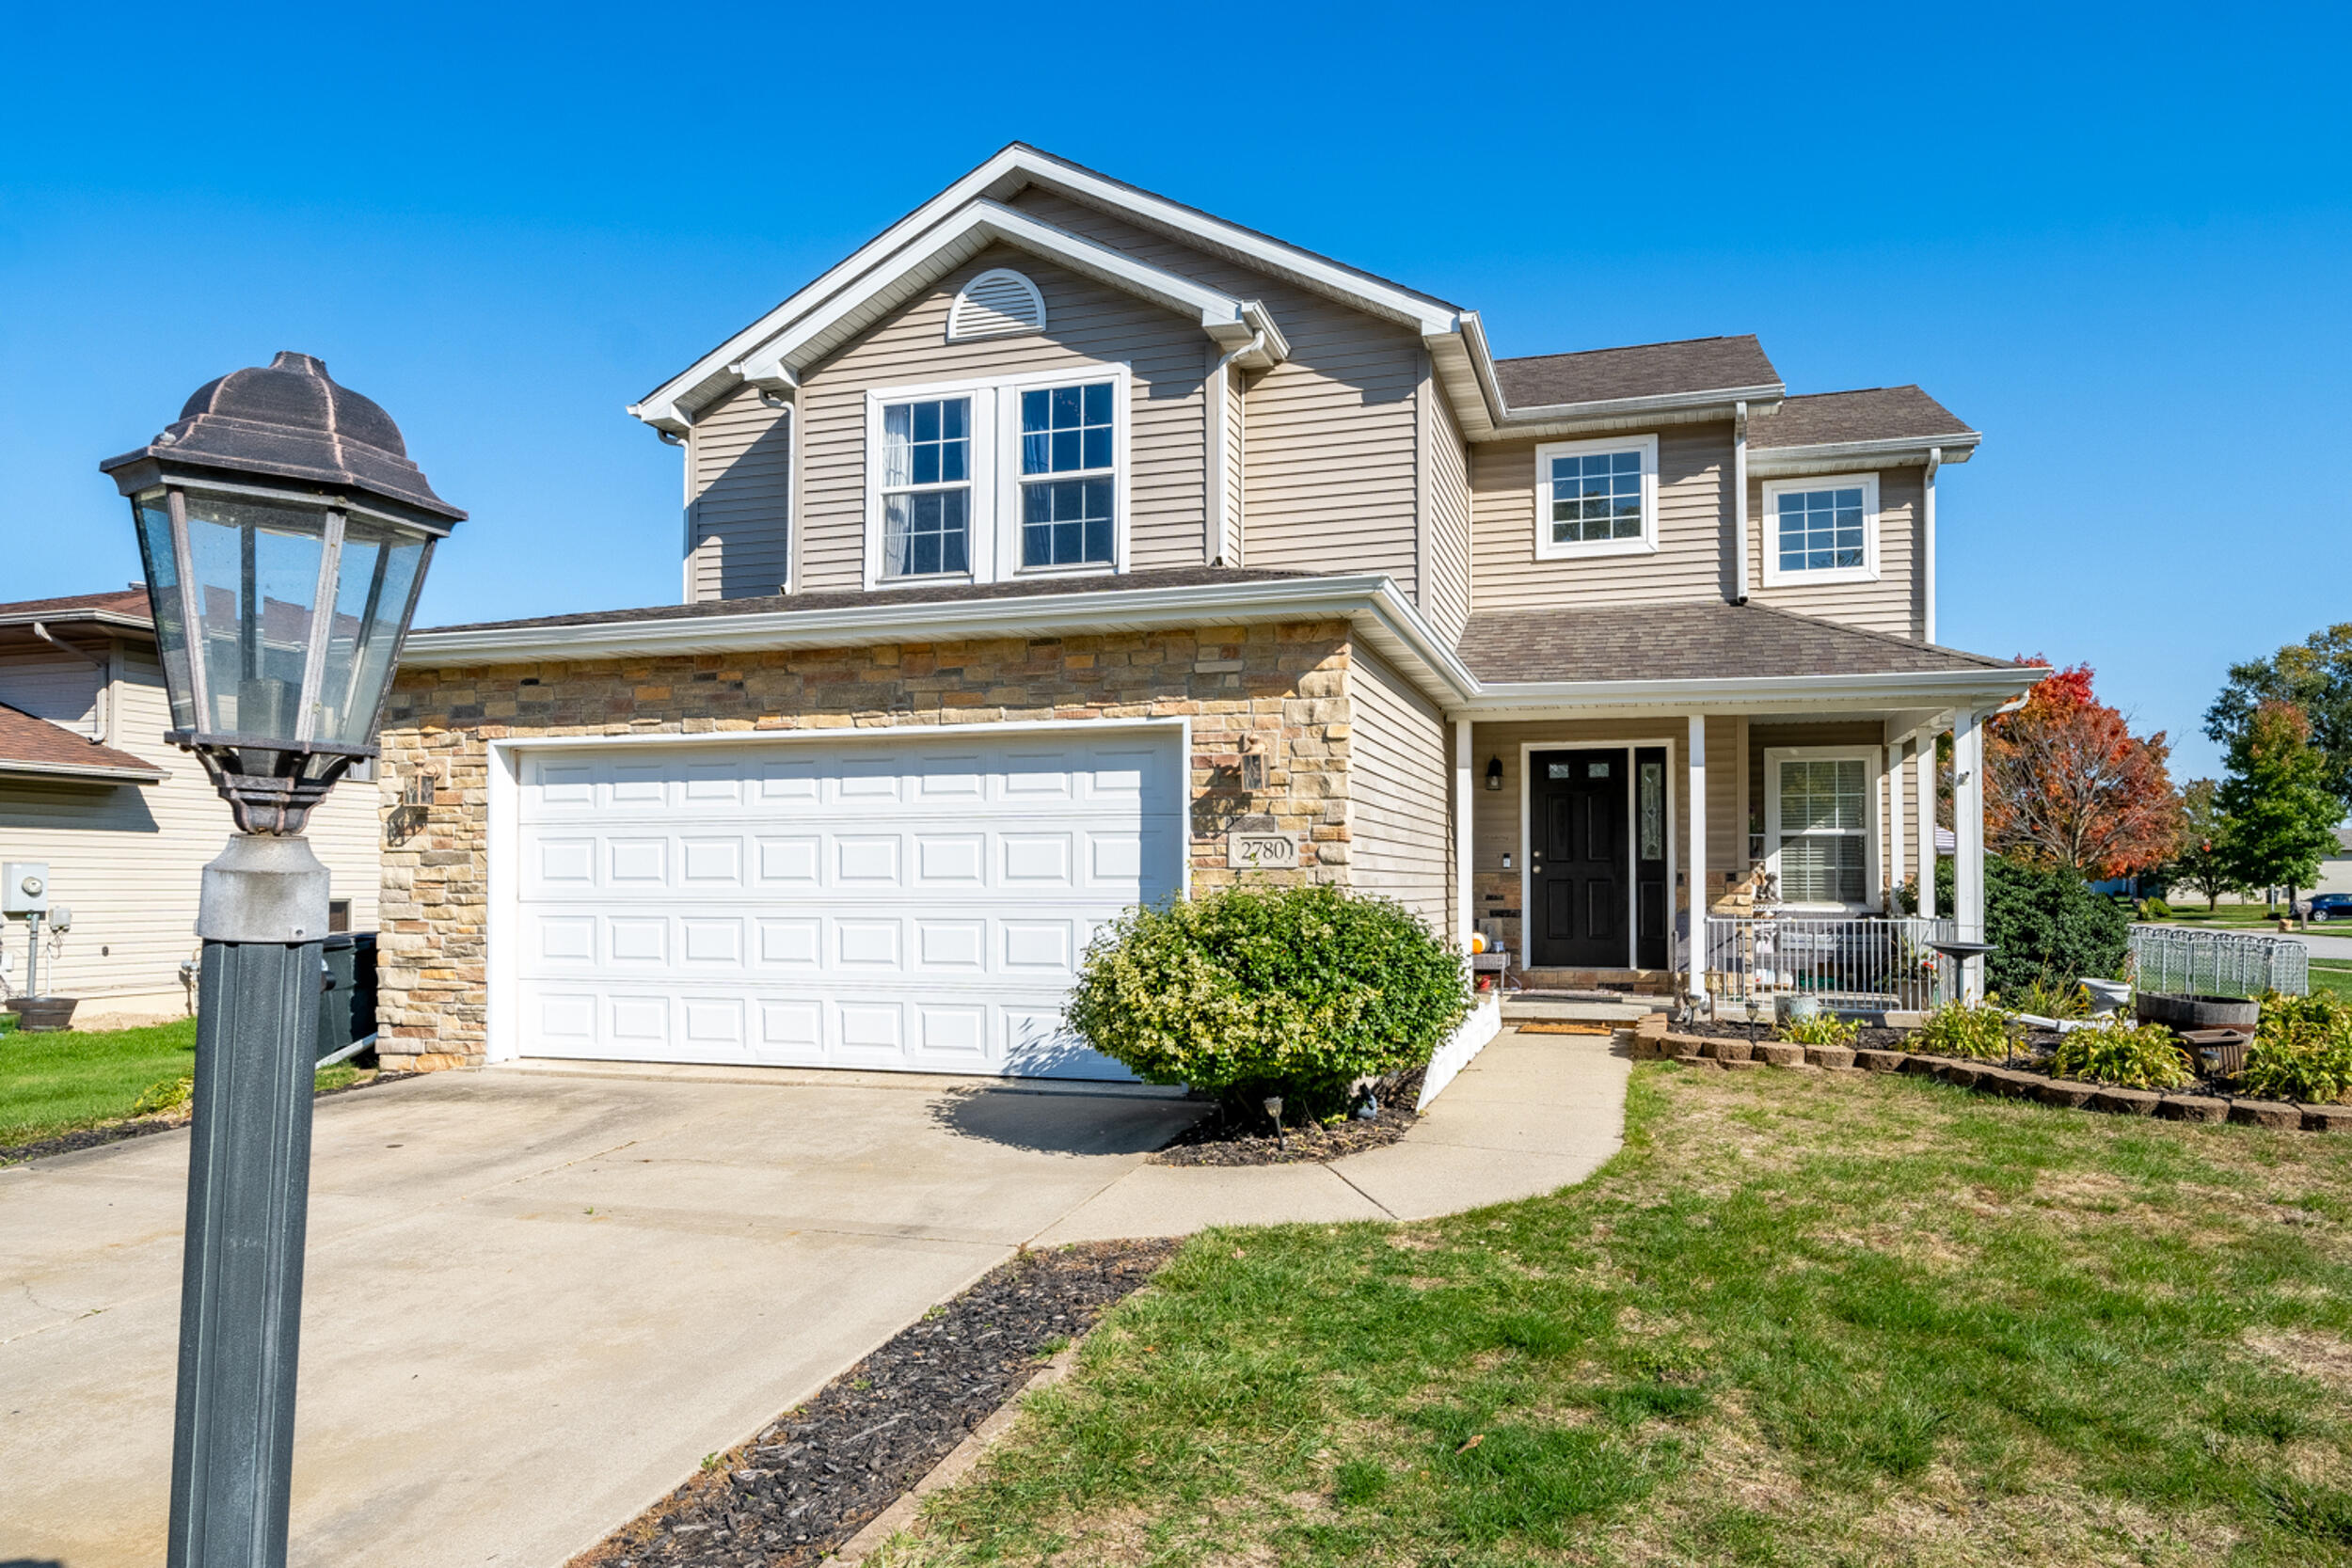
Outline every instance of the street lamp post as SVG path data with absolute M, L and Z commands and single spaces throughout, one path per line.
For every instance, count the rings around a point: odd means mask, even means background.
M 151 444 L 101 464 L 132 503 L 174 728 L 165 737 L 197 755 L 231 809 L 237 832 L 203 874 L 197 927 L 202 952 L 168 1554 L 168 1568 L 270 1568 L 285 1563 L 318 1006 L 330 878 L 300 833 L 310 814 L 352 763 L 373 756 L 381 709 L 435 542 L 466 515 L 435 495 L 382 408 L 333 382 L 315 357 L 281 352 L 268 367 L 239 370 L 200 388 Z

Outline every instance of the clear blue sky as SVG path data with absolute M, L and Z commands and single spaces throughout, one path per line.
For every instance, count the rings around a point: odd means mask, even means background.
M 1008 140 L 1018 138 L 1478 309 L 1505 356 L 1754 330 L 1796 391 L 1918 382 L 1988 436 L 1979 457 L 1942 481 L 1942 638 L 1968 648 L 2092 662 L 2104 695 L 2176 738 L 2178 777 L 2217 768 L 2195 725 L 2227 665 L 2352 613 L 2352 141 L 2343 65 L 2352 30 L 2345 8 L 1593 8 L 975 7 L 16 8 L 0 66 L 0 598 L 86 591 L 136 577 L 126 512 L 94 465 L 147 438 L 211 375 L 295 347 L 390 408 L 440 492 L 473 514 L 435 566 L 423 624 L 668 601 L 678 585 L 679 460 L 622 407 Z

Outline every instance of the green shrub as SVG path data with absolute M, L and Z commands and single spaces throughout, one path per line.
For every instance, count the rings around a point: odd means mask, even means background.
M 1195 900 L 1135 911 L 1116 921 L 1089 949 L 1067 1006 L 1067 1022 L 1087 1042 L 1152 1084 L 1186 1084 L 1256 1113 L 1256 1102 L 1269 1093 L 1284 1097 L 1286 1120 L 1343 1112 L 1353 1081 L 1422 1065 L 1462 1019 L 1470 1006 L 1465 967 L 1459 955 L 1400 905 L 1327 886 L 1228 889 Z
M 2256 1034 L 2249 1047 L 2240 1085 L 2249 1092 L 2264 1098 L 2328 1104 L 2352 1097 L 2352 1003 L 2326 992 L 2293 998 L 2273 992 L 2264 996 Z
M 1782 1023 L 1775 1033 L 1778 1040 L 1808 1046 L 1851 1046 L 1859 1037 L 1860 1024 L 1840 1020 L 1833 1014 L 1820 1012 L 1808 1018 L 1793 1019 Z
M 2085 976 L 2122 978 L 2128 948 L 2129 910 L 2117 900 L 2093 893 L 2078 875 L 2069 869 L 2035 869 L 2000 857 L 1987 857 L 1985 872 L 1986 924 L 1984 940 L 1997 949 L 1986 958 L 1986 986 L 2006 994 L 2019 992 L 2038 980 L 2070 984 Z M 1951 860 L 1941 860 L 1938 866 L 1938 911 L 1947 913 L 1954 910 Z
M 2088 1016 L 2089 1003 L 2078 981 L 2058 981 L 2038 979 L 2002 1002 L 2003 1009 L 2013 1016 L 2030 1016 L 2054 1020 L 2071 1020 Z
M 2166 898 L 2155 895 L 2139 900 L 2137 909 L 2137 918 L 2143 922 L 2155 921 L 2168 921 L 2173 918 L 2174 912 Z
M 2161 1089 L 2180 1086 L 2193 1080 L 2189 1060 L 2169 1029 L 2154 1024 L 2134 1026 L 2117 1023 L 2070 1031 L 2061 1036 L 2049 1068 L 2056 1076 L 2132 1088 Z
M 175 1111 L 186 1105 L 192 1097 L 193 1076 L 161 1080 L 142 1093 L 133 1104 L 130 1114 L 134 1117 L 158 1115 Z
M 1928 1014 L 1912 1043 L 1923 1053 L 1983 1060 L 2007 1058 L 2010 1052 L 2010 1020 L 1993 998 L 1975 1006 L 1956 1002 L 1944 1004 Z

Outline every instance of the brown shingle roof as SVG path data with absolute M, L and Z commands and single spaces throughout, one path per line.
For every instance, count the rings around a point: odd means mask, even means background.
M 4 704 L 0 704 L 0 772 L 39 773 L 56 770 L 69 775 L 94 770 L 115 770 L 153 780 L 163 778 L 163 771 L 138 757 L 91 741 L 61 726 Z
M 151 619 L 149 597 L 143 586 L 118 591 L 5 603 L 0 603 L 0 620 L 69 619 L 80 614 L 102 613 L 134 617 L 144 623 Z
M 1749 429 L 1751 448 L 1782 448 L 1884 439 L 1974 436 L 1978 434 L 1914 384 L 1903 386 L 1788 397 L 1772 412 L 1753 416 Z
M 1778 386 L 1781 378 L 1753 334 L 1495 360 L 1496 379 L 1508 405 L 1515 409 L 1741 388 Z
M 1304 572 L 1214 567 L 1189 567 L 1125 573 L 1019 579 L 987 584 L 955 584 L 926 588 L 817 593 L 741 598 L 424 628 L 435 633 L 543 626 L 590 626 L 756 614 L 770 614 L 1050 596 L 1069 594 L 1190 587 L 1302 578 L 1319 575 Z
M 1460 641 L 1458 653 L 1482 682 L 1692 679 L 1915 673 L 2011 668 L 2010 662 L 1835 624 L 1764 605 L 1716 602 L 1529 612 L 1487 612 L 1472 615 Z

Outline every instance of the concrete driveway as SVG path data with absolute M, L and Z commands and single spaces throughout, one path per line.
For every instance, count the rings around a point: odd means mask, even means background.
M 318 1102 L 291 1556 L 297 1568 L 554 1567 L 661 1495 L 707 1453 L 731 1445 L 1104 1190 L 1190 1117 L 1160 1094 L 1104 1086 L 982 1086 L 898 1075 L 667 1069 L 556 1071 L 526 1068 L 432 1076 Z M 0 1563 L 151 1568 L 164 1558 L 187 1139 L 179 1132 L 0 1172 Z

